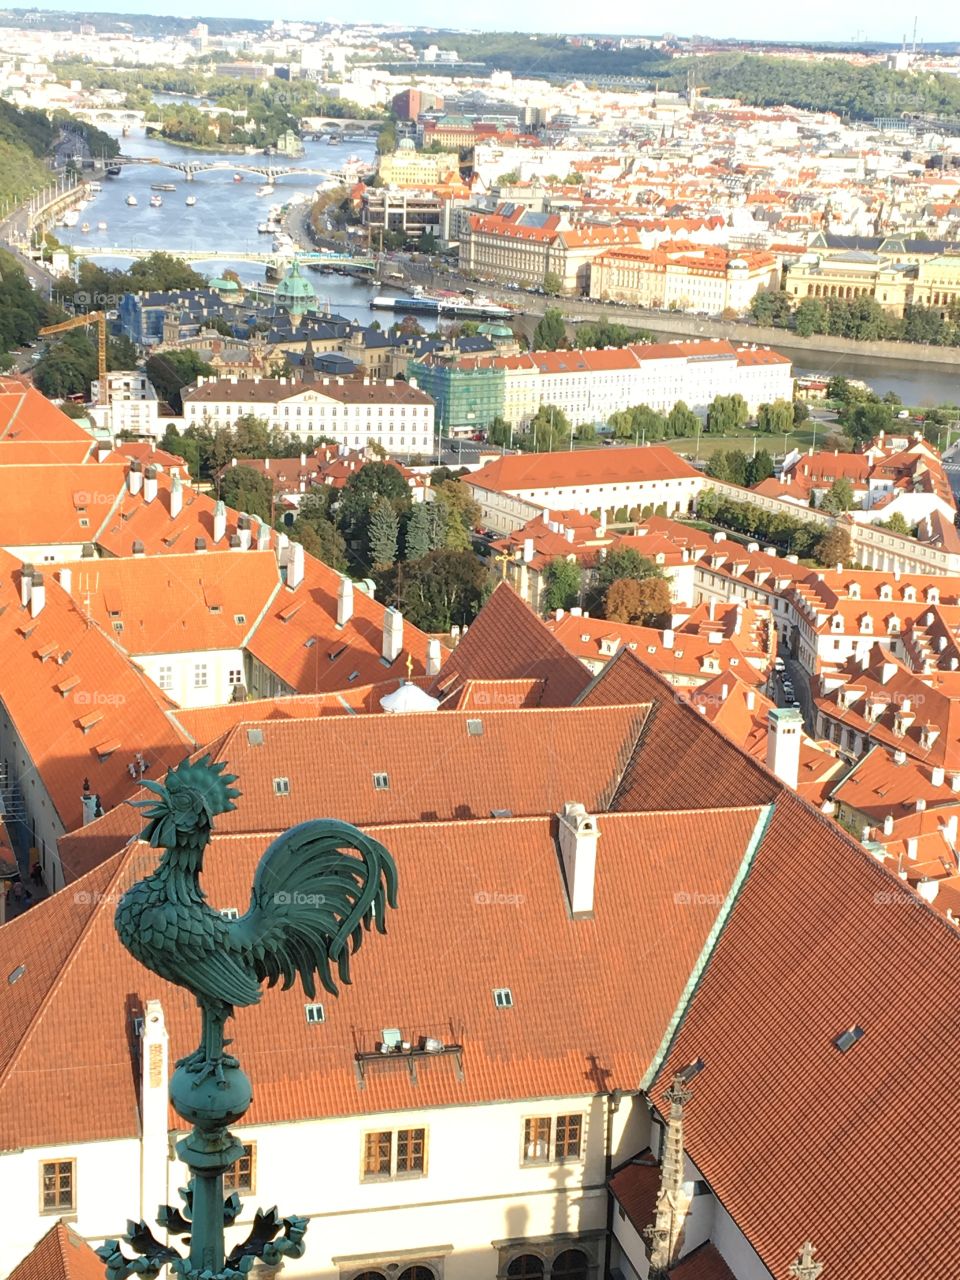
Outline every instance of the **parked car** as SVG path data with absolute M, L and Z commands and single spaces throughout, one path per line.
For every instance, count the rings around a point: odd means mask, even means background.
M 782 673 L 786 671 L 785 663 L 782 657 L 778 656 L 775 659 L 774 666 L 777 673 Z

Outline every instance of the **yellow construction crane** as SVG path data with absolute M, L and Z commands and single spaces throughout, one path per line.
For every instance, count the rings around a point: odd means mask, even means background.
M 98 384 L 99 388 L 98 405 L 107 403 L 106 359 L 107 349 L 107 338 L 106 317 L 104 313 L 99 311 L 92 311 L 60 323 L 44 327 L 39 330 L 39 336 L 49 336 L 81 327 L 87 327 L 92 324 L 96 324 L 98 329 Z

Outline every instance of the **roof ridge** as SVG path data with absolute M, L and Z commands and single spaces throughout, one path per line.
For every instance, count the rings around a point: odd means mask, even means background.
M 4 1088 L 54 997 L 63 984 L 70 969 L 70 964 L 105 904 L 109 904 L 117 896 L 110 892 L 124 868 L 128 847 L 127 844 L 110 857 L 117 860 L 117 866 L 104 885 L 104 890 L 99 892 L 86 921 L 71 945 L 63 962 L 34 1011 L 14 1051 L 0 1072 L 0 1091 Z M 78 900 L 77 886 L 88 876 L 93 877 L 111 862 L 109 857 L 70 886 L 66 886 L 46 901 L 54 903 L 72 887 L 74 894 L 74 903 Z M 43 910 L 43 904 L 38 902 L 36 909 Z

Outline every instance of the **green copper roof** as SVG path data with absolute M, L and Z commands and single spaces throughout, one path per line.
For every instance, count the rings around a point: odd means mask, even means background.
M 225 277 L 215 277 L 209 280 L 209 287 L 213 290 L 223 292 L 239 291 L 239 287 L 236 281 L 230 279 Z
M 300 274 L 299 265 L 295 260 L 291 267 L 278 284 L 276 290 L 276 301 L 282 305 L 288 303 L 309 303 L 316 299 L 316 291 L 312 283 Z

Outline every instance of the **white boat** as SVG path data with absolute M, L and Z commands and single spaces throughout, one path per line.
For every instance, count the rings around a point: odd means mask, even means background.
M 186 198 L 185 203 L 187 207 L 191 207 L 195 206 L 197 202 L 197 197 L 191 195 Z
M 102 232 L 108 230 L 108 225 L 106 221 L 100 220 L 97 224 L 97 230 Z
M 84 222 L 80 228 L 81 232 L 85 234 L 90 232 L 90 222 Z
M 257 197 L 262 197 L 273 194 L 275 190 L 273 184 L 268 183 L 257 188 L 256 193 Z
M 163 201 L 162 196 L 156 194 L 151 196 L 149 202 L 151 207 L 156 208 L 162 207 Z
M 92 194 L 99 194 L 102 190 L 102 184 L 98 182 L 94 181 L 87 184 L 87 190 Z
M 72 227 L 78 224 L 79 218 L 79 211 L 74 209 L 75 210 L 69 210 L 62 216 L 62 225 L 65 227 Z
M 127 196 L 125 201 L 128 206 L 133 207 L 137 206 L 138 202 L 137 197 L 132 193 Z

